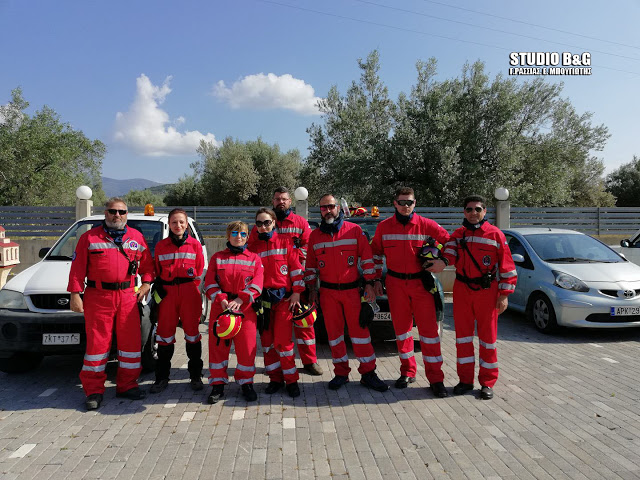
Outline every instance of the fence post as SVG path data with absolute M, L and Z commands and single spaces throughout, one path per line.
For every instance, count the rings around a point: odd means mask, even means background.
M 503 187 L 499 187 L 495 189 L 494 196 L 496 200 L 496 226 L 500 229 L 506 229 L 510 228 L 510 210 L 509 191 Z
M 296 214 L 302 216 L 307 221 L 309 217 L 308 210 L 308 200 L 307 202 L 308 194 L 308 190 L 304 187 L 299 187 L 295 190 L 294 195 L 296 199 Z
M 597 235 L 599 236 L 601 233 L 601 224 L 600 226 L 601 220 L 601 216 L 600 207 L 597 207 Z
M 88 216 L 92 214 L 93 201 L 90 199 L 92 195 L 92 191 L 90 187 L 86 186 L 81 186 L 77 188 L 76 193 L 77 200 L 76 201 L 76 212 L 75 210 L 76 221 Z

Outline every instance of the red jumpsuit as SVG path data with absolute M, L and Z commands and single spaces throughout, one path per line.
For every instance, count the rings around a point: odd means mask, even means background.
M 156 333 L 156 340 L 159 345 L 166 345 L 175 343 L 175 336 L 177 324 L 180 318 L 185 335 L 185 340 L 189 343 L 200 342 L 199 323 L 202 312 L 202 302 L 199 290 L 200 280 L 204 267 L 204 260 L 201 243 L 192 237 L 188 237 L 183 245 L 179 247 L 174 244 L 171 238 L 166 238 L 157 243 L 155 250 L 155 260 L 156 274 L 163 282 L 163 286 L 167 293 L 159 305 L 158 323 Z
M 265 369 L 271 382 L 280 382 L 284 381 L 288 384 L 297 382 L 299 377 L 295 363 L 294 346 L 292 339 L 293 314 L 289 309 L 289 302 L 285 298 L 272 306 L 269 328 L 264 330 L 261 336 L 261 342 L 264 354 Z M 291 239 L 274 231 L 270 240 L 257 240 L 250 243 L 248 248 L 260 256 L 264 267 L 264 289 L 275 289 L 286 288 L 287 297 L 293 292 L 301 294 L 304 290 L 303 271 L 300 264 L 298 252 L 294 247 Z
M 209 385 L 229 383 L 227 369 L 230 350 L 230 342 L 223 340 L 218 341 L 214 328 L 215 320 L 223 310 L 221 304 L 222 300 L 232 300 L 237 297 L 242 300 L 241 310 L 244 315 L 240 331 L 232 340 L 234 344 L 237 358 L 237 365 L 234 376 L 239 385 L 252 383 L 255 372 L 255 358 L 257 346 L 256 337 L 256 315 L 251 305 L 261 294 L 263 285 L 263 267 L 259 256 L 247 249 L 240 253 L 232 253 L 228 248 L 214 254 L 211 258 L 205 278 L 205 291 L 212 302 L 209 324 L 209 368 L 210 372 Z
M 368 240 L 359 226 L 351 222 L 343 221 L 339 231 L 331 234 L 325 233 L 318 229 L 312 231 L 309 241 L 309 249 L 306 263 L 305 280 L 308 285 L 314 286 L 319 276 L 321 282 L 320 289 L 320 302 L 331 349 L 335 375 L 347 376 L 350 371 L 344 335 L 345 319 L 355 354 L 360 363 L 358 371 L 363 375 L 376 369 L 376 359 L 372 345 L 369 330 L 358 325 L 361 306 L 360 298 L 358 260 L 360 261 L 365 279 L 371 281 L 375 279 L 375 268 Z
M 300 216 L 294 213 L 290 213 L 285 219 L 276 221 L 277 233 L 282 236 L 287 236 L 296 242 L 299 255 L 300 264 L 304 268 L 307 255 L 308 243 L 311 230 L 307 220 Z M 315 330 L 312 328 L 303 328 L 295 326 L 294 330 L 294 334 L 297 340 L 298 350 L 303 365 L 316 364 L 317 360 Z M 257 239 L 258 232 L 254 225 L 249 240 L 249 244 Z
M 423 273 L 422 262 L 417 255 L 427 236 L 432 237 L 444 245 L 449 239 L 449 233 L 436 222 L 414 213 L 406 225 L 399 222 L 395 215 L 379 223 L 371 244 L 378 277 L 382 275 L 383 257 L 386 255 L 387 273 L 385 282 L 401 365 L 401 376 L 416 377 L 417 365 L 414 356 L 414 341 L 412 333 L 414 317 L 420 338 L 420 343 L 427 379 L 431 384 L 443 381 L 441 346 L 439 336 L 433 295 L 426 290 L 420 277 Z M 391 276 L 395 273 L 405 278 Z
M 476 320 L 479 343 L 479 372 L 478 379 L 481 386 L 493 387 L 498 379 L 497 343 L 497 327 L 498 313 L 496 306 L 498 295 L 510 295 L 515 289 L 517 278 L 516 268 L 504 235 L 501 230 L 485 221 L 480 228 L 472 230 L 463 226 L 454 231 L 449 242 L 445 245 L 444 254 L 449 260 L 450 264 L 456 266 L 456 278 L 453 291 L 453 307 L 456 336 L 457 370 L 460 382 L 473 385 L 475 361 L 473 340 Z M 489 289 L 483 289 L 477 282 L 480 276 L 486 273 L 496 275 Z M 461 243 L 463 237 L 466 241 L 467 247 L 480 267 L 480 272 Z
M 141 371 L 141 341 L 140 318 L 135 288 L 135 276 L 129 273 L 130 261 L 138 262 L 138 270 L 143 282 L 152 282 L 154 275 L 153 261 L 143 235 L 132 227 L 127 227 L 122 239 L 122 246 L 127 258 L 123 254 L 102 225 L 91 229 L 80 237 L 73 256 L 67 290 L 72 293 L 85 291 L 83 299 L 87 344 L 80 378 L 86 395 L 104 394 L 106 375 L 105 369 L 110 352 L 114 320 L 117 338 L 119 365 L 116 380 L 116 392 L 121 393 L 137 387 L 137 380 Z M 85 289 L 85 277 L 88 281 Z

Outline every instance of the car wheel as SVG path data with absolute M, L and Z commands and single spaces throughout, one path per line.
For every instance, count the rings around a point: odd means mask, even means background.
M 314 322 L 313 327 L 315 331 L 316 342 L 322 344 L 328 344 L 328 336 L 325 325 L 324 320 L 320 314 L 319 314 Z
M 387 340 L 395 340 L 396 337 L 392 322 L 374 321 L 369 327 L 370 333 L 372 339 L 384 341 Z
M 155 325 L 151 319 L 151 309 L 150 305 L 146 305 L 142 308 L 141 323 L 141 336 L 142 342 L 141 363 L 143 371 L 148 372 L 155 371 L 157 359 L 157 345 L 155 339 Z
M 34 369 L 40 364 L 43 358 L 42 354 L 27 352 L 17 352 L 6 358 L 0 358 L 0 371 L 11 374 L 20 373 L 24 373 Z
M 202 313 L 200 319 L 200 324 L 204 324 L 206 322 L 209 317 L 211 306 L 211 302 L 207 295 L 203 295 L 203 306 Z
M 540 332 L 548 334 L 548 333 L 552 333 L 558 329 L 558 326 L 554 309 L 550 300 L 544 294 L 538 293 L 531 297 L 529 304 L 528 313 L 529 318 Z

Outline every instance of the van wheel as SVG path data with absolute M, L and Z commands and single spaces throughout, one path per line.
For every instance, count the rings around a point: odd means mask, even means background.
M 157 359 L 157 345 L 155 339 L 156 325 L 151 321 L 150 306 L 147 305 L 142 308 L 141 323 L 141 335 L 142 341 L 141 362 L 142 368 L 144 372 L 150 372 L 155 371 Z
M 24 352 L 17 352 L 6 358 L 0 358 L 0 371 L 11 374 L 20 373 L 24 373 L 34 369 L 39 366 L 44 356 L 44 355 L 38 353 Z

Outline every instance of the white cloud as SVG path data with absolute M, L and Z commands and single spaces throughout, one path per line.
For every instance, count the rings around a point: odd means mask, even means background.
M 265 109 L 287 109 L 305 115 L 320 115 L 317 105 L 320 98 L 315 96 L 314 88 L 302 80 L 294 78 L 289 74 L 278 76 L 272 73 L 266 74 L 261 73 L 254 75 L 249 75 L 233 83 L 229 89 L 221 79 L 213 88 L 213 95 L 226 102 L 234 109 L 242 108 Z
M 186 131 L 181 133 L 175 127 L 185 123 L 185 118 L 181 116 L 171 121 L 167 112 L 160 108 L 166 97 L 171 91 L 169 84 L 172 77 L 167 77 L 161 86 L 155 86 L 146 75 L 142 74 L 136 79 L 136 97 L 126 113 L 119 112 L 116 114 L 114 139 L 118 142 L 130 148 L 138 154 L 152 156 L 185 155 L 195 154 L 201 140 L 212 142 L 217 145 L 221 145 L 212 133 L 203 134 L 198 131 Z

